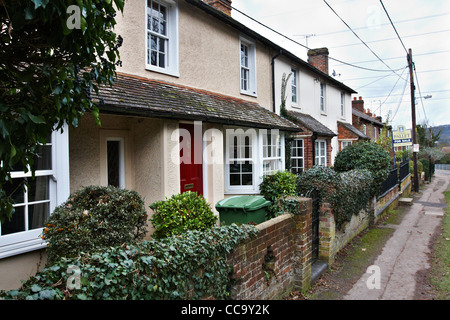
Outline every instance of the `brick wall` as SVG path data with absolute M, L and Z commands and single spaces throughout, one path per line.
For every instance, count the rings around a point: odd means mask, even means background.
M 289 293 L 294 288 L 301 290 L 309 289 L 311 282 L 311 199 L 294 197 L 297 214 L 285 214 L 255 226 L 259 229 L 258 235 L 242 244 L 234 250 L 228 259 L 234 270 L 234 276 L 237 282 L 232 290 L 232 298 L 249 300 L 262 299 L 273 299 L 280 298 Z

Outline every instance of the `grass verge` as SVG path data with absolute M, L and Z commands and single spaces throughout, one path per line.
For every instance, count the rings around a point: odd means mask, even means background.
M 450 300 L 450 190 L 448 190 L 444 193 L 447 205 L 446 212 L 442 219 L 441 233 L 434 246 L 433 251 L 430 275 L 430 281 L 434 288 L 436 299 L 443 300 Z

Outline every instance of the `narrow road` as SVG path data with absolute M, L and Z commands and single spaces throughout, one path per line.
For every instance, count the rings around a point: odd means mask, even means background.
M 413 300 L 416 288 L 417 273 L 430 268 L 429 259 L 430 250 L 429 246 L 432 236 L 440 224 L 445 211 L 445 199 L 443 192 L 447 190 L 450 179 L 450 171 L 436 170 L 433 181 L 423 189 L 420 198 L 416 197 L 412 206 L 407 208 L 401 224 L 397 226 L 395 231 L 374 263 L 362 277 L 357 281 L 353 287 L 342 299 L 346 300 Z

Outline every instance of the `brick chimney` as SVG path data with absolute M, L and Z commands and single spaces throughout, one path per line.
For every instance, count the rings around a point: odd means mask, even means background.
M 317 49 L 310 49 L 307 54 L 308 56 L 308 63 L 317 68 L 321 71 L 327 74 L 329 74 L 328 69 L 328 58 L 329 52 L 327 48 L 319 48 Z
M 206 3 L 212 6 L 218 10 L 230 16 L 231 16 L 231 8 L 232 0 L 202 0 Z
M 353 108 L 361 112 L 364 112 L 364 101 L 361 96 L 360 96 L 358 100 L 357 99 L 355 96 L 352 102 L 352 108 Z

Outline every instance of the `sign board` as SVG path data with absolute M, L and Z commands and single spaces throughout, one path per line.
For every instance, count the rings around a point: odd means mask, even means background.
M 394 147 L 409 146 L 413 145 L 412 144 L 412 136 L 411 131 L 410 129 L 406 130 L 404 126 L 398 126 L 397 131 L 392 131 L 393 137 L 392 136 L 393 140 Z

